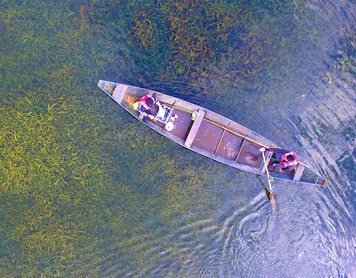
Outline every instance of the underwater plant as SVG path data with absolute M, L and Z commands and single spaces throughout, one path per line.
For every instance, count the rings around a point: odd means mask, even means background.
M 141 45 L 145 48 L 154 47 L 156 41 L 157 33 L 156 35 L 157 30 L 154 23 L 150 20 L 150 17 L 147 11 L 143 10 L 141 10 L 134 13 L 132 20 L 133 38 Z

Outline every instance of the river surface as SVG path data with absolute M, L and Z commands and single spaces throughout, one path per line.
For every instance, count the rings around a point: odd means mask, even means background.
M 0 277 L 300 277 L 356 277 L 355 235 L 356 179 L 355 103 L 356 71 L 356 4 L 347 0 L 303 0 L 283 1 L 233 0 L 97 1 L 77 1 L 5 0 L 0 3 L 1 48 L 0 53 L 0 199 Z M 301 160 L 315 169 L 329 181 L 327 188 L 279 181 L 273 183 L 278 209 L 275 215 L 265 193 L 266 180 L 259 180 L 255 175 L 227 167 L 176 145 L 133 119 L 95 86 L 100 78 L 160 91 L 206 107 L 246 126 L 282 146 L 298 153 Z

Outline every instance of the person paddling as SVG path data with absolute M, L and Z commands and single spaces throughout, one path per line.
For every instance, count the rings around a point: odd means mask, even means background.
M 294 169 L 298 163 L 298 158 L 296 154 L 294 152 L 282 149 L 276 148 L 260 148 L 260 151 L 263 152 L 268 151 L 273 152 L 273 156 L 274 160 L 273 160 L 271 165 L 275 167 L 278 166 L 280 167 L 280 171 L 282 172 L 286 172 L 290 171 Z

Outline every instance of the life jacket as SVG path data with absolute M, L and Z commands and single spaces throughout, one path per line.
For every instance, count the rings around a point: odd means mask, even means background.
M 298 163 L 297 155 L 293 152 L 289 152 L 284 154 L 283 153 L 279 159 L 281 166 L 286 167 L 297 165 Z M 291 155 L 295 158 L 294 159 L 293 161 L 284 161 L 285 158 L 289 156 L 290 155 Z

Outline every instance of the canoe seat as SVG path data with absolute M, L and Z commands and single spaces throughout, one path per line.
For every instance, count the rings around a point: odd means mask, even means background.
M 186 147 L 190 148 L 195 138 L 199 128 L 202 122 L 205 115 L 205 113 L 202 109 L 198 109 L 198 114 L 189 132 L 184 144 Z
M 121 104 L 122 101 L 125 95 L 128 88 L 128 86 L 126 85 L 118 84 L 115 89 L 113 93 L 112 97 L 117 103 Z

